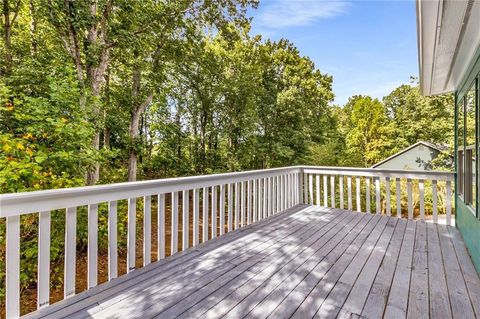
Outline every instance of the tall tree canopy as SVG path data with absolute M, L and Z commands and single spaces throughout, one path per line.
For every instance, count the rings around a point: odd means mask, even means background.
M 63 0 L 2 0 L 0 30 L 0 190 L 5 193 L 137 180 L 302 164 L 353 166 L 368 166 L 419 140 L 453 145 L 453 98 L 449 96 L 427 98 L 421 96 L 415 83 L 398 87 L 382 101 L 366 96 L 354 96 L 343 106 L 334 106 L 333 77 L 324 73 L 286 38 L 275 41 L 252 34 L 247 11 L 258 6 L 258 0 Z M 22 231 L 22 259 L 28 267 L 22 270 L 22 288 L 31 287 L 35 278 L 37 236 L 36 217 L 29 215 Z M 53 287 L 61 285 L 60 264 L 64 214 L 55 219 L 63 226 L 52 229 L 52 269 Z M 79 253 L 86 253 L 86 219 L 79 217 Z M 3 253 L 5 222 L 0 219 L 0 257 Z M 0 258 L 0 295 L 4 292 L 2 265 L 4 258 Z M 106 228 L 99 227 L 100 236 L 105 235 Z M 120 227 L 120 236 L 127 230 Z

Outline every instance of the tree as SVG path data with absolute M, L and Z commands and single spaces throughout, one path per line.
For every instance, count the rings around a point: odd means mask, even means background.
M 381 102 L 368 96 L 355 96 L 350 98 L 345 107 L 347 126 L 346 141 L 348 153 L 357 163 L 357 165 L 368 167 L 383 159 L 391 147 L 392 140 L 391 138 L 393 129 L 384 106 Z
M 440 96 L 428 97 L 422 96 L 419 90 L 418 84 L 412 83 L 414 85 L 402 85 L 394 90 L 383 99 L 389 117 L 393 122 L 395 131 L 396 145 L 394 151 L 398 151 L 415 143 L 422 140 L 434 143 L 451 145 L 453 148 L 453 118 L 454 106 L 453 95 L 449 94 Z

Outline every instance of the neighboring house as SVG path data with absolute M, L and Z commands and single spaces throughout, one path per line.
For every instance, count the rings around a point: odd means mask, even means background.
M 446 151 L 448 147 L 423 141 L 420 141 L 404 149 L 382 161 L 372 166 L 371 168 L 404 170 L 402 169 L 410 170 L 427 171 L 432 169 L 431 163 L 441 152 Z

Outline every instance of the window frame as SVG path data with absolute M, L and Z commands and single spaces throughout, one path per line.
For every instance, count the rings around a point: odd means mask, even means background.
M 456 115 L 455 130 L 456 155 L 457 163 L 456 170 L 457 176 L 456 180 L 457 194 L 457 198 L 463 202 L 478 219 L 479 217 L 479 210 L 478 206 L 479 200 L 479 180 L 480 164 L 477 159 L 480 149 L 480 114 L 479 110 L 480 98 L 480 73 L 478 73 L 462 95 L 456 94 L 456 104 L 455 111 Z M 473 145 L 467 145 L 467 114 L 468 94 L 473 88 L 475 97 L 473 100 L 474 106 L 475 130 L 475 139 Z M 459 127 L 459 123 L 463 123 L 463 127 L 461 131 L 462 136 L 457 136 L 460 132 Z M 475 152 L 475 164 L 473 164 L 472 148 Z M 460 140 L 462 141 L 460 146 Z M 475 186 L 475 192 L 473 188 Z

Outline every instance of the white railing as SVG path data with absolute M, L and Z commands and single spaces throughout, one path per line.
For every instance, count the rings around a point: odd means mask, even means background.
M 305 203 L 351 210 L 354 209 L 360 212 L 372 212 L 371 203 L 373 199 L 375 206 L 374 213 L 392 216 L 392 208 L 395 208 L 397 217 L 402 217 L 402 213 L 409 219 L 418 218 L 422 220 L 426 220 L 426 198 L 429 202 L 428 206 L 433 223 L 437 223 L 440 209 L 444 212 L 446 225 L 451 225 L 452 211 L 452 183 L 454 179 L 454 173 L 446 172 L 369 169 L 360 168 L 314 167 L 302 167 L 303 202 Z M 355 197 L 351 197 L 353 187 L 355 192 Z M 352 179 L 356 180 L 352 188 Z M 355 199 L 355 208 L 352 206 Z M 427 189 L 426 185 L 431 186 Z
M 143 205 L 143 266 L 152 262 L 152 208 L 156 206 L 157 260 L 166 258 L 166 225 L 171 227 L 170 236 L 170 255 L 175 254 L 179 249 L 179 236 L 182 250 L 271 216 L 299 204 L 313 204 L 352 210 L 352 178 L 355 179 L 356 211 L 371 212 L 370 203 L 373 195 L 377 213 L 391 214 L 393 203 L 396 208 L 398 217 L 402 217 L 402 184 L 406 184 L 407 218 L 414 218 L 414 195 L 418 200 L 420 219 L 425 219 L 425 184 L 431 183 L 432 214 L 434 223 L 438 218 L 438 183 L 445 183 L 444 206 L 447 224 L 450 224 L 453 173 L 443 172 L 424 172 L 350 168 L 296 166 L 284 168 L 137 182 L 0 195 L 0 218 L 6 218 L 6 307 L 7 319 L 20 317 L 20 215 L 38 214 L 38 260 L 37 309 L 49 305 L 50 293 L 50 275 L 51 212 L 61 210 L 65 213 L 64 299 L 75 295 L 77 224 L 77 212 L 79 208 L 87 210 L 88 235 L 87 254 L 87 289 L 97 286 L 98 280 L 98 229 L 99 205 L 109 204 L 106 210 L 108 227 L 108 281 L 118 277 L 117 216 L 120 201 L 127 201 L 127 226 L 126 273 L 135 269 L 137 236 L 136 232 L 137 200 Z M 395 182 L 395 202 L 391 201 L 391 182 Z M 411 187 L 415 182 L 418 187 L 418 197 Z M 166 222 L 166 211 L 171 213 L 170 222 Z M 179 229 L 179 215 L 181 209 L 181 229 Z
M 63 210 L 65 215 L 64 299 L 75 295 L 77 224 L 77 208 L 86 206 L 88 214 L 87 288 L 89 289 L 97 285 L 98 277 L 98 222 L 99 204 L 108 202 L 108 279 L 112 280 L 118 276 L 117 225 L 118 200 L 128 200 L 127 243 L 127 273 L 135 269 L 136 255 L 136 230 L 137 198 L 143 198 L 143 266 L 151 263 L 152 243 L 152 197 L 156 198 L 157 211 L 158 259 L 165 258 L 166 197 L 170 202 L 171 222 L 170 244 L 172 256 L 179 250 L 179 232 L 183 251 L 190 246 L 189 232 L 192 225 L 192 245 L 195 246 L 217 236 L 261 220 L 298 204 L 301 200 L 299 181 L 301 167 L 292 167 L 263 170 L 137 182 L 0 195 L 0 218 L 6 218 L 6 310 L 7 318 L 16 318 L 20 316 L 20 215 L 38 214 L 38 262 L 37 307 L 39 309 L 49 305 L 50 293 L 50 270 L 51 212 L 55 210 Z M 182 229 L 179 231 L 179 207 L 182 214 Z M 183 203 L 178 203 L 180 195 Z M 190 214 L 193 220 L 190 224 Z

